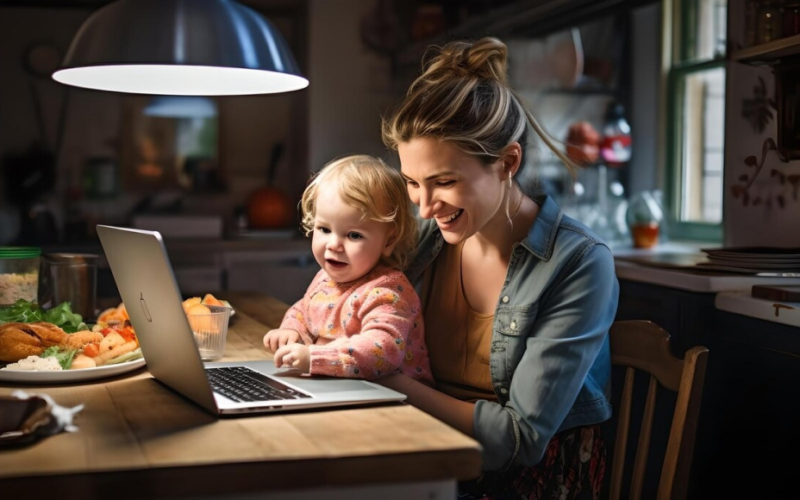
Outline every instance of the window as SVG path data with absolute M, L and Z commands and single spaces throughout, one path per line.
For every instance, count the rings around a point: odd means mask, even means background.
M 722 230 L 722 214 L 725 93 L 725 63 L 727 0 L 673 0 L 666 8 L 671 11 L 671 22 L 665 30 L 665 46 L 672 48 L 665 54 L 667 79 L 666 92 L 666 178 L 667 203 L 675 222 L 670 229 L 673 238 L 686 239 L 721 240 Z

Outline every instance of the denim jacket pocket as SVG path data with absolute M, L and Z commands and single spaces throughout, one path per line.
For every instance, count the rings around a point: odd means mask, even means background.
M 521 306 L 501 307 L 496 310 L 495 317 L 495 328 L 497 332 L 509 337 L 519 337 L 523 332 L 528 331 L 530 324 L 535 320 L 538 309 L 538 302 L 532 304 Z

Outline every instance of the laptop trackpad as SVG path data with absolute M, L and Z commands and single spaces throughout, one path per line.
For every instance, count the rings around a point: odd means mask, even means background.
M 333 378 L 319 378 L 303 376 L 296 372 L 288 371 L 286 372 L 280 372 L 269 374 L 273 377 L 286 383 L 294 385 L 301 389 L 318 394 L 323 393 L 378 390 L 378 388 L 361 380 L 357 380 Z

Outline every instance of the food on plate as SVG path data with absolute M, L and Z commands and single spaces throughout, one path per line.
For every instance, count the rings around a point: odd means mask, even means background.
M 98 317 L 97 323 L 100 325 L 107 326 L 111 324 L 119 323 L 121 324 L 130 319 L 124 303 L 120 303 L 118 307 L 109 308 L 103 311 Z
M 40 371 L 61 371 L 63 368 L 54 357 L 43 358 L 38 356 L 29 356 L 18 361 L 18 362 L 7 365 L 4 369 L 13 370 Z
M 68 335 L 60 328 L 54 324 L 43 322 L 27 323 L 11 322 L 0 325 L 0 361 L 7 362 L 15 362 L 27 357 L 40 355 L 49 347 L 60 345 L 67 341 Z
M 95 331 L 85 330 L 86 331 L 77 332 L 68 336 L 64 345 L 69 348 L 76 349 L 82 349 L 88 345 L 88 344 L 99 343 L 104 339 L 103 335 L 99 332 Z
M 70 369 L 78 369 L 95 368 L 97 365 L 94 359 L 83 354 L 79 354 L 75 356 L 72 362 Z
M 142 358 L 137 337 L 131 325 L 124 305 L 106 310 L 101 315 L 104 321 L 90 328 L 83 321 L 81 316 L 72 312 L 68 301 L 44 312 L 37 304 L 20 300 L 12 307 L 0 311 L 0 364 L 9 363 L 3 370 L 26 370 L 41 371 L 83 369 L 124 362 Z
M 52 363 L 45 363 L 36 359 L 54 358 L 63 370 L 91 368 L 142 358 L 137 337 L 129 324 L 106 327 L 95 326 L 93 330 L 64 335 L 63 341 L 44 347 L 44 343 L 53 341 L 57 335 L 47 336 L 46 331 L 55 332 L 58 327 L 39 324 L 10 323 L 0 326 L 0 349 L 4 361 L 13 363 L 1 369 L 42 370 L 52 370 Z M 40 332 L 47 341 L 30 333 Z M 30 345 L 31 339 L 39 344 L 35 346 Z
M 48 310 L 43 310 L 39 304 L 32 302 L 20 299 L 13 306 L 0 309 L 0 325 L 8 323 L 30 323 L 43 322 L 52 324 L 60 328 L 67 333 L 73 333 L 79 331 L 87 330 L 88 328 L 81 315 L 72 312 L 70 302 L 64 302 Z

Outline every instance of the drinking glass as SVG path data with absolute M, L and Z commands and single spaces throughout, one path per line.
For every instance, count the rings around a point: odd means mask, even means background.
M 199 313 L 194 311 L 187 316 L 197 344 L 201 359 L 204 361 L 214 361 L 223 357 L 225 347 L 231 308 L 226 306 L 220 306 L 204 305 L 208 309 L 208 313 L 203 312 Z

